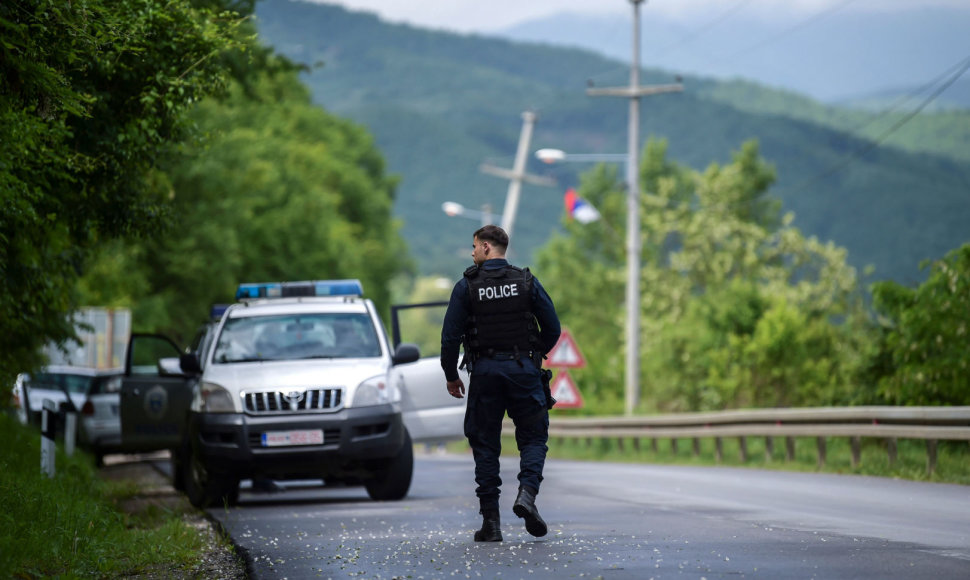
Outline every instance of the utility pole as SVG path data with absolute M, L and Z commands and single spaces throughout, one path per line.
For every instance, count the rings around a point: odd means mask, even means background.
M 482 172 L 510 180 L 501 225 L 511 239 L 520 196 L 522 182 L 524 181 L 538 185 L 551 186 L 556 184 L 555 180 L 546 177 L 527 174 L 525 170 L 536 114 L 531 111 L 524 111 L 522 115 L 523 122 L 513 167 L 511 171 L 486 164 L 479 166 Z
M 639 6 L 645 0 L 630 0 L 634 10 L 633 27 L 633 48 L 629 87 L 591 88 L 586 91 L 589 96 L 629 97 L 628 156 L 626 165 L 627 193 L 627 229 L 626 334 L 625 396 L 625 415 L 631 415 L 639 402 L 639 370 L 640 292 L 639 288 L 641 243 L 640 236 L 639 199 L 640 97 L 662 93 L 683 91 L 683 86 L 678 84 L 639 86 L 640 60 L 640 29 Z

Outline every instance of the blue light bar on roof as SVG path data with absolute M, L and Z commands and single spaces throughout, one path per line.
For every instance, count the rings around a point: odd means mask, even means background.
M 309 281 L 272 283 L 241 283 L 236 292 L 236 299 L 273 298 L 304 296 L 363 296 L 362 283 L 357 279 Z
M 216 304 L 211 307 L 210 312 L 210 317 L 211 321 L 216 322 L 220 321 L 228 306 L 227 304 Z

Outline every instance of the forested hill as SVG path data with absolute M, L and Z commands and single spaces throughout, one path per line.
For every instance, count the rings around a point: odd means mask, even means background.
M 348 11 L 338 6 L 278 0 L 265 0 L 257 5 L 258 27 L 263 40 L 297 61 L 315 67 L 305 77 L 319 105 L 364 125 L 374 134 L 392 172 L 401 177 L 394 213 L 403 222 L 402 232 L 422 273 L 455 276 L 470 260 L 470 234 L 478 223 L 444 214 L 440 204 L 451 200 L 478 210 L 484 203 L 501 215 L 508 182 L 479 172 L 483 161 L 511 169 L 524 111 L 535 110 L 539 114 L 531 149 L 552 147 L 574 152 L 623 152 L 626 147 L 627 103 L 622 99 L 586 97 L 586 79 L 596 78 L 599 86 L 627 84 L 627 66 L 589 52 L 429 30 L 383 22 L 373 14 Z M 805 99 L 749 85 L 747 98 L 718 91 L 715 81 L 687 77 L 683 93 L 644 98 L 642 108 L 642 137 L 667 139 L 672 160 L 701 169 L 714 162 L 726 162 L 745 140 L 758 139 L 763 156 L 777 167 L 778 181 L 771 190 L 796 217 L 795 226 L 810 234 L 848 248 L 850 262 L 857 266 L 875 265 L 874 279 L 893 279 L 907 284 L 923 278 L 917 265 L 924 259 L 941 257 L 970 238 L 970 164 L 942 147 L 918 146 L 907 150 L 874 143 L 861 132 L 858 137 L 804 111 Z M 574 163 L 551 168 L 530 158 L 530 172 L 556 176 L 561 187 L 524 186 L 515 227 L 513 260 L 528 265 L 532 251 L 558 229 L 563 218 L 562 191 L 578 182 L 577 173 L 589 168 Z M 672 83 L 674 71 L 645 70 L 642 83 Z M 933 121 L 920 115 L 907 123 L 910 128 Z M 760 101 L 773 104 L 763 109 L 749 105 Z M 952 125 L 967 127 L 964 117 Z

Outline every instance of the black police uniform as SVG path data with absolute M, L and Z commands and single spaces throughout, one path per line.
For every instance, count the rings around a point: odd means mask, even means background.
M 537 279 L 528 271 L 511 266 L 505 259 L 489 259 L 480 266 L 470 267 L 454 287 L 443 325 L 441 362 L 447 381 L 457 380 L 459 347 L 464 341 L 466 362 L 470 371 L 464 429 L 475 458 L 476 491 L 482 511 L 497 510 L 501 481 L 499 474 L 502 423 L 506 410 L 516 426 L 515 435 L 520 457 L 519 484 L 534 495 L 539 491 L 547 448 L 549 422 L 545 394 L 540 378 L 541 359 L 555 346 L 560 334 L 560 325 L 553 303 Z

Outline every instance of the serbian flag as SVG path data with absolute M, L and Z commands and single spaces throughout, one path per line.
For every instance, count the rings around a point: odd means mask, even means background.
M 564 199 L 565 206 L 569 216 L 575 219 L 582 224 L 588 224 L 601 218 L 600 213 L 587 201 L 579 197 L 573 188 L 569 188 L 565 194 Z

